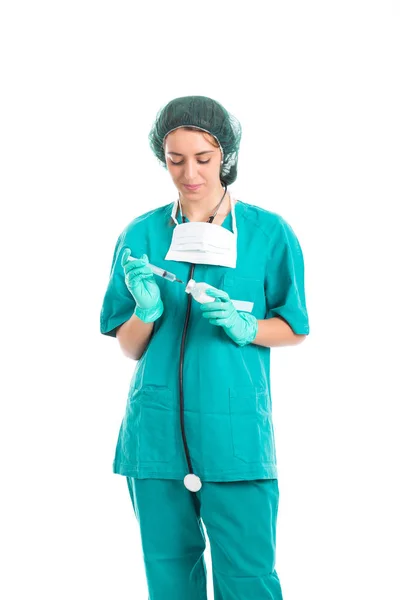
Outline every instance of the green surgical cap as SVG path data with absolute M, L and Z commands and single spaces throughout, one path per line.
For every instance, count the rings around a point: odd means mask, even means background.
M 240 122 L 219 103 L 213 99 L 203 96 L 187 96 L 174 99 L 158 111 L 155 121 L 149 134 L 149 139 L 151 150 L 166 169 L 166 161 L 164 149 L 164 141 L 169 132 L 181 127 L 194 127 L 200 130 L 206 131 L 216 138 L 221 150 L 223 159 L 220 172 L 220 180 L 228 185 L 234 182 L 237 177 L 238 154 L 242 131 Z

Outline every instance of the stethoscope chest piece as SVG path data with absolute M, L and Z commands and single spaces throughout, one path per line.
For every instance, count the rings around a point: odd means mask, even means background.
M 184 484 L 187 489 L 192 492 L 196 492 L 200 490 L 202 486 L 202 483 L 199 477 L 194 474 L 187 474 L 184 478 Z

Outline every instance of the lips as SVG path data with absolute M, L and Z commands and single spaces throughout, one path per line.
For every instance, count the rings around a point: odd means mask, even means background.
M 194 190 L 200 187 L 203 184 L 193 185 L 188 185 L 184 184 L 186 188 L 190 190 Z

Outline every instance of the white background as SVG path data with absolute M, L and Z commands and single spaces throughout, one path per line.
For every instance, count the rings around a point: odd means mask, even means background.
M 216 98 L 243 123 L 238 179 L 232 187 L 238 198 L 281 214 L 294 228 L 304 251 L 311 334 L 304 344 L 272 351 L 272 386 L 280 487 L 276 565 L 286 600 L 399 599 L 399 419 L 395 416 L 399 401 L 399 253 L 396 211 L 399 200 L 399 3 L 394 1 L 276 2 L 170 2 L 159 4 L 73 0 L 66 2 L 3 2 L 0 15 L 1 101 L 1 407 L 1 597 L 5 599 L 148 599 L 139 536 L 124 477 L 112 474 L 112 460 L 134 362 L 123 356 L 116 341 L 99 334 L 99 314 L 117 236 L 130 220 L 177 197 L 171 180 L 150 152 L 147 136 L 158 108 L 176 96 L 199 94 Z

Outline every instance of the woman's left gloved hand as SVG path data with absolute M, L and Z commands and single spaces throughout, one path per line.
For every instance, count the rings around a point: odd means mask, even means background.
M 201 309 L 203 316 L 209 320 L 210 324 L 221 326 L 229 337 L 239 346 L 243 346 L 252 342 L 256 336 L 258 331 L 258 321 L 254 316 L 246 312 L 238 312 L 234 306 L 228 294 L 222 290 L 206 289 L 205 292 L 208 295 L 217 299 L 213 302 L 201 304 Z

